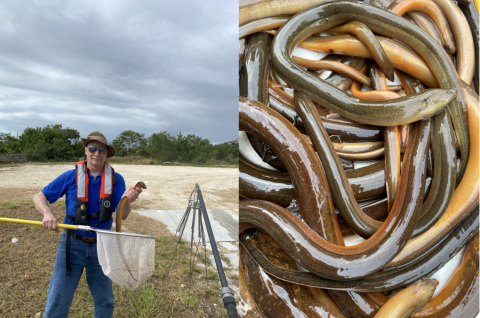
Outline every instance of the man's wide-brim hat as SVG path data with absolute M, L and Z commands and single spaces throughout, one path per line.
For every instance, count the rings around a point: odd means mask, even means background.
M 107 140 L 106 138 L 101 132 L 97 131 L 92 131 L 94 132 L 90 132 L 87 136 L 87 138 L 81 138 L 82 144 L 83 142 L 84 147 L 86 147 L 88 143 L 94 141 L 98 141 L 102 143 L 107 147 L 107 151 L 106 158 L 113 157 L 115 154 L 115 149 L 111 146 L 109 145 Z

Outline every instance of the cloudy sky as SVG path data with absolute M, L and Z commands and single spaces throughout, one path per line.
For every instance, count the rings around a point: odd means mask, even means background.
M 93 130 L 101 130 L 110 142 L 124 130 L 133 130 L 149 136 L 154 132 L 167 131 L 173 134 L 194 134 L 218 144 L 238 138 L 238 1 L 212 0 L 161 1 L 155 0 L 102 0 L 88 1 L 45 0 L 29 1 L 1 0 L 0 5 L 0 132 L 22 133 L 25 128 L 58 124 L 78 130 L 83 137 Z

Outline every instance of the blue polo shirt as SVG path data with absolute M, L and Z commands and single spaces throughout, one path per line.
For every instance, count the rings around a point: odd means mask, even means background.
M 50 204 L 55 202 L 65 194 L 66 213 L 71 216 L 75 216 L 75 205 L 77 197 L 76 174 L 76 169 L 74 169 L 64 173 L 58 177 L 43 189 L 42 192 L 45 196 Z M 89 213 L 94 213 L 99 212 L 100 206 L 100 195 L 102 174 L 101 174 L 94 178 L 89 172 L 88 189 L 88 194 L 89 198 L 88 203 L 88 209 Z M 125 182 L 122 176 L 114 171 L 116 179 L 116 183 L 113 188 L 113 205 L 112 212 L 114 212 L 121 199 L 126 189 Z M 109 222 L 100 223 L 96 228 L 110 230 L 114 219 L 112 217 Z M 77 230 L 72 230 L 78 234 L 87 237 L 95 237 L 97 233 Z M 98 223 L 98 219 L 89 220 L 89 225 L 93 226 Z M 66 214 L 64 221 L 65 224 L 77 224 L 70 221 Z

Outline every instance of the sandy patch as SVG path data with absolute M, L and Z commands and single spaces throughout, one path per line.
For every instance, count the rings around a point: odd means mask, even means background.
M 138 181 L 144 181 L 147 187 L 134 205 L 134 209 L 176 210 L 186 208 L 191 193 L 196 183 L 200 185 L 207 209 L 215 209 L 230 210 L 238 215 L 238 169 L 226 168 L 211 168 L 180 166 L 127 165 L 115 164 L 114 169 L 123 176 L 128 186 L 132 186 Z M 8 201 L 31 200 L 36 193 L 62 173 L 73 168 L 74 164 L 46 165 L 22 165 L 11 167 L 0 167 L 0 201 Z

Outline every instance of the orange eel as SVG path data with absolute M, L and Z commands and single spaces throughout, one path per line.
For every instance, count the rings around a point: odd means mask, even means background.
M 267 17 L 288 14 L 292 15 L 315 5 L 332 1 L 333 0 L 264 0 L 239 7 L 239 27 L 253 21 Z
M 418 79 L 430 88 L 439 88 L 438 83 L 425 62 L 421 57 L 406 45 L 397 41 L 386 37 L 376 36 L 386 53 L 395 68 L 399 69 L 413 77 Z M 335 36 L 325 37 L 312 36 L 298 45 L 306 49 L 334 54 L 342 54 L 348 56 L 353 56 L 367 58 L 371 59 L 372 57 L 366 46 L 354 36 L 348 35 L 339 35 Z
M 329 29 L 324 31 L 324 33 L 332 34 L 339 33 L 350 33 L 354 35 L 363 43 L 367 46 L 367 48 L 375 61 L 379 66 L 382 71 L 385 75 L 390 81 L 394 81 L 394 72 L 392 64 L 384 50 L 377 39 L 372 32 L 364 23 L 357 21 L 352 21 L 342 25 L 333 27 Z
M 448 24 L 444 16 L 442 11 L 437 4 L 430 0 L 412 0 L 408 1 L 397 2 L 395 1 L 386 9 L 399 16 L 401 16 L 407 12 L 414 11 L 421 12 L 427 15 L 434 22 L 438 29 L 442 37 L 442 40 L 447 53 L 451 55 L 455 53 L 456 50 L 454 40 Z

